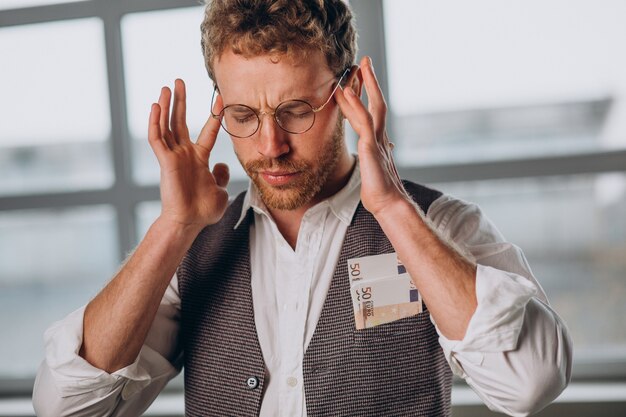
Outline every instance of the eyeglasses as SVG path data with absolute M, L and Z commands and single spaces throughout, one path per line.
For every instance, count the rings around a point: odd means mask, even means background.
M 315 121 L 315 114 L 320 111 L 329 103 L 335 92 L 348 72 L 350 68 L 344 71 L 327 100 L 320 107 L 315 107 L 303 100 L 290 100 L 280 103 L 273 111 L 267 112 L 260 112 L 246 105 L 240 104 L 236 104 L 225 106 L 218 115 L 212 112 L 214 98 L 217 90 L 217 86 L 215 86 L 211 102 L 211 116 L 216 119 L 220 120 L 221 126 L 232 136 L 239 138 L 246 138 L 255 134 L 258 130 L 261 124 L 261 115 L 271 115 L 274 119 L 280 128 L 289 133 L 296 134 L 304 133 L 312 128 Z

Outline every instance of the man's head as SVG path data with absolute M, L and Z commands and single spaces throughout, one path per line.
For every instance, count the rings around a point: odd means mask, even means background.
M 313 203 L 337 191 L 333 187 L 345 173 L 347 165 L 351 160 L 344 142 L 342 118 L 336 104 L 331 98 L 327 106 L 315 113 L 315 122 L 309 131 L 295 134 L 285 131 L 272 115 L 280 104 L 289 100 L 305 100 L 317 109 L 329 98 L 342 73 L 354 63 L 356 48 L 354 30 L 351 13 L 342 0 L 326 1 L 214 0 L 208 4 L 202 28 L 202 45 L 208 71 L 218 88 L 220 107 L 246 105 L 260 116 L 259 130 L 247 138 L 233 137 L 233 146 L 240 162 L 260 192 L 265 203 L 270 209 L 291 210 Z

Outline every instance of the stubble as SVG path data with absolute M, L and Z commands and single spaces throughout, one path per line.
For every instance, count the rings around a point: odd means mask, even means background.
M 337 166 L 343 144 L 344 132 L 343 118 L 339 117 L 331 138 L 322 149 L 313 161 L 307 161 L 300 159 L 293 159 L 289 154 L 276 158 L 261 158 L 242 164 L 246 172 L 257 188 L 264 203 L 268 208 L 278 210 L 294 210 L 309 202 L 320 193 Z M 267 184 L 258 173 L 266 170 L 296 172 L 300 173 L 294 182 L 285 185 L 275 186 Z

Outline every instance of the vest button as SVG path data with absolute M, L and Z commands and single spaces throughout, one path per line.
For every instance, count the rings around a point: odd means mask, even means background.
M 257 377 L 253 376 L 247 379 L 246 383 L 249 389 L 254 389 L 258 387 L 259 383 L 259 381 Z

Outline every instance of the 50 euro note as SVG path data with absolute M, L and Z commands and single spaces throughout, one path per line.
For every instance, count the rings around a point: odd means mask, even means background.
M 421 295 L 415 287 L 408 273 L 400 274 L 377 278 L 354 280 L 351 285 L 351 293 L 354 309 L 356 329 L 364 329 L 415 315 L 422 312 L 422 302 Z

